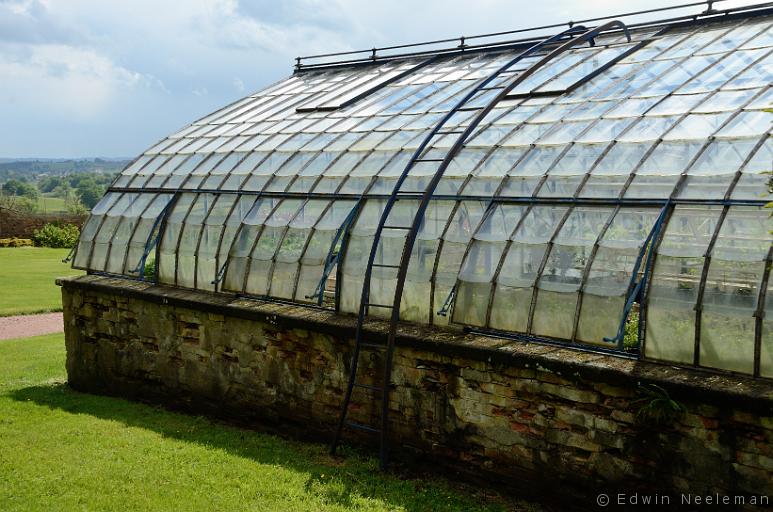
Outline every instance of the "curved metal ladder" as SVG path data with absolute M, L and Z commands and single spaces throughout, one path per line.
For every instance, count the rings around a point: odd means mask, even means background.
M 447 167 L 463 147 L 466 141 L 489 112 L 517 86 L 556 57 L 572 47 L 587 41 L 593 46 L 595 37 L 605 31 L 617 28 L 622 29 L 630 42 L 630 35 L 626 26 L 617 19 L 590 30 L 580 26 L 575 26 L 539 42 L 524 51 L 479 83 L 469 92 L 444 116 L 427 136 L 415 152 L 399 177 L 385 205 L 376 229 L 365 272 L 355 336 L 355 343 L 348 383 L 334 440 L 331 445 L 331 453 L 334 454 L 340 442 L 344 426 L 380 435 L 380 465 L 383 470 L 388 464 L 388 422 L 389 400 L 394 343 L 404 285 L 414 244 L 426 210 L 434 192 Z M 387 220 L 396 202 L 410 198 L 415 201 L 416 193 L 401 193 L 401 187 L 414 165 L 423 161 L 439 161 L 434 159 L 422 160 L 421 156 L 434 137 L 452 134 L 461 134 L 442 160 L 421 196 L 411 227 L 385 227 Z M 407 230 L 406 238 L 397 274 L 397 281 L 392 305 L 369 304 L 371 277 L 373 267 L 396 268 L 392 265 L 375 264 L 375 260 L 384 228 Z M 381 394 L 381 428 L 347 421 L 348 411 L 354 387 Z M 383 382 L 381 387 L 357 383 L 357 369 L 362 349 L 384 352 L 384 365 Z M 390 309 L 391 313 L 386 344 L 364 342 L 363 327 L 369 306 Z M 506 85 L 491 87 L 486 86 L 520 61 L 549 45 L 559 42 L 569 37 L 569 39 L 549 53 Z M 453 115 L 461 111 L 477 111 L 474 120 L 462 131 L 440 131 Z M 497 89 L 501 91 L 484 107 L 464 107 L 467 103 L 479 93 Z

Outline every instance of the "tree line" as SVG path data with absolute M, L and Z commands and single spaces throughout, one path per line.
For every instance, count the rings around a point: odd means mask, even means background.
M 44 162 L 19 162 L 20 166 L 10 168 L 8 163 L 2 164 L 4 176 L 0 176 L 0 206 L 24 213 L 35 213 L 41 211 L 41 198 L 58 198 L 64 201 L 64 211 L 75 214 L 85 213 L 96 205 L 125 162 L 117 163 L 112 162 L 108 169 L 101 168 L 95 169 L 94 162 L 88 162 L 90 166 L 78 165 L 63 166 L 63 162 L 52 162 L 53 168 Z M 13 168 L 15 172 L 8 172 Z

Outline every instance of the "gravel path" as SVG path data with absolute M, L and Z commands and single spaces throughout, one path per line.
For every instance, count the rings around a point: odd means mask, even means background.
M 0 340 L 41 335 L 63 331 L 63 314 L 60 312 L 56 313 L 4 317 L 0 317 Z

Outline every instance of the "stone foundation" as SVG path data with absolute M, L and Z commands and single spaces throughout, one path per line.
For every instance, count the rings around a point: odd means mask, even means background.
M 393 455 L 405 459 L 417 454 L 434 465 L 538 493 L 580 498 L 591 507 L 598 492 L 639 492 L 673 496 L 679 504 L 679 494 L 773 496 L 773 382 L 724 375 L 542 345 L 510 341 L 408 325 L 398 335 L 390 406 Z M 323 310 L 265 303 L 96 276 L 62 280 L 69 383 L 77 390 L 155 401 L 257 425 L 273 425 L 302 435 L 329 440 L 340 410 L 352 350 L 354 318 Z M 686 409 L 680 417 L 658 424 L 637 414 L 652 399 L 643 399 L 643 389 L 657 385 Z M 377 423 L 379 402 L 355 391 L 352 420 L 364 423 Z M 345 432 L 347 442 L 372 442 L 368 435 Z M 374 324 L 370 336 L 383 340 L 386 324 Z M 379 362 L 371 358 L 367 377 L 376 379 Z

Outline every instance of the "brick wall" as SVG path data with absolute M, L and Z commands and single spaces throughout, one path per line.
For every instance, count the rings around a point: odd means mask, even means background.
M 773 385 L 770 381 L 706 373 L 554 347 L 481 337 L 412 326 L 398 336 L 390 404 L 393 443 L 398 458 L 416 457 L 480 479 L 495 479 L 514 487 L 565 498 L 578 496 L 587 501 L 596 493 L 622 489 L 628 492 L 773 495 Z M 63 281 L 68 380 L 75 389 L 152 400 L 249 423 L 279 425 L 283 430 L 327 440 L 337 419 L 351 354 L 354 319 L 346 316 L 287 305 L 267 304 L 101 277 L 87 276 Z M 660 426 L 637 419 L 643 386 L 660 386 L 687 409 L 683 417 Z M 355 392 L 352 420 L 366 423 L 377 421 L 378 402 Z M 378 360 L 367 362 L 370 378 L 377 379 Z M 370 336 L 383 338 L 385 325 L 375 324 Z M 367 435 L 345 434 L 348 441 L 368 442 Z
M 73 224 L 80 228 L 87 216 L 85 215 L 74 215 L 62 213 L 58 214 L 20 214 L 3 209 L 0 209 L 0 238 L 10 238 L 14 237 L 23 238 L 32 238 L 35 230 L 42 228 L 45 224 L 53 222 Z

